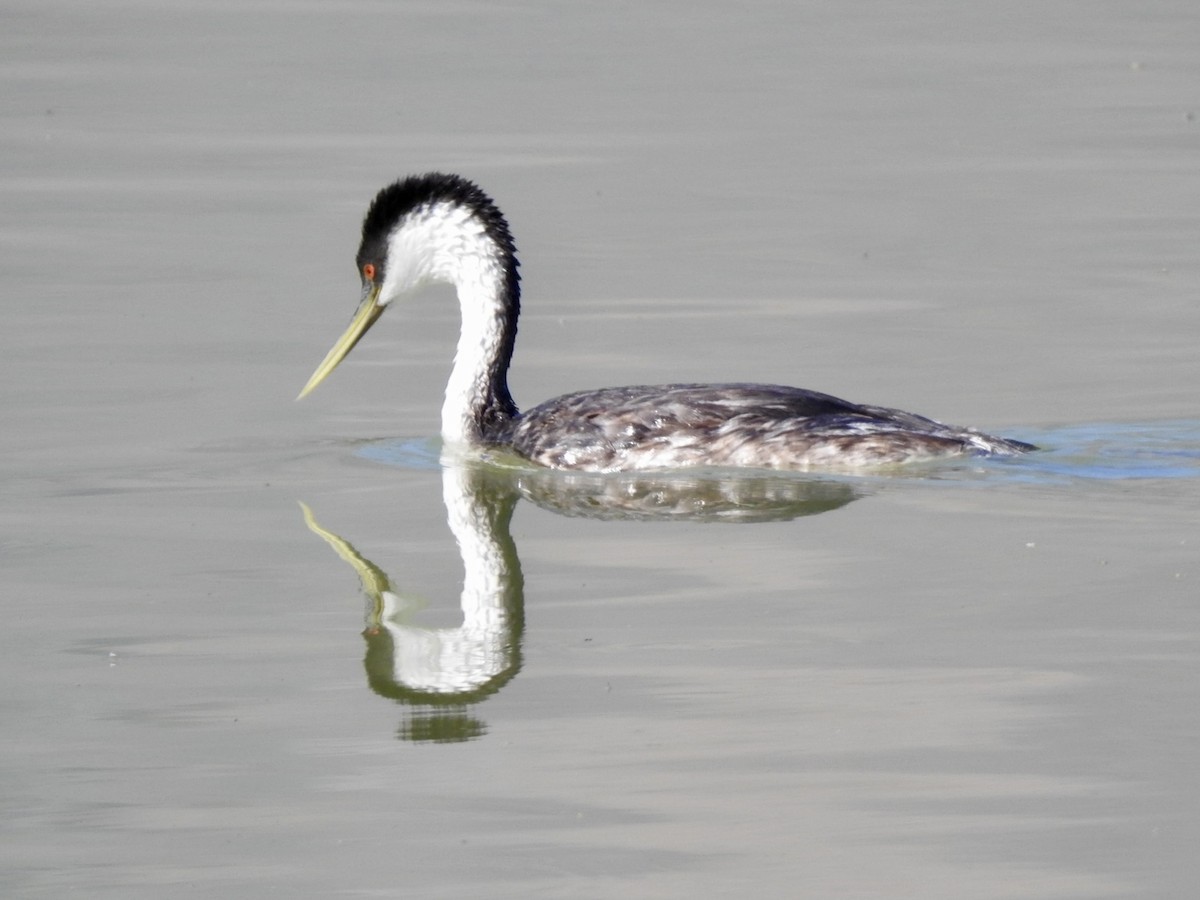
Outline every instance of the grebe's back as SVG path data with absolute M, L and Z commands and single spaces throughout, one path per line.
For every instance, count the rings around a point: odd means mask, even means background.
M 852 403 L 829 395 L 786 385 L 739 384 L 683 384 L 619 387 L 565 395 L 535 407 L 518 417 L 499 441 L 530 460 L 552 468 L 604 471 L 648 470 L 692 466 L 720 466 L 802 470 L 834 470 L 886 465 L 952 456 L 1013 455 L 1033 449 L 1032 445 L 952 426 L 900 410 Z

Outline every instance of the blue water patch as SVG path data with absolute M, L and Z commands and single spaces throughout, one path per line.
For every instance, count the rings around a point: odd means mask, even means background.
M 1008 479 L 1036 481 L 1172 479 L 1200 476 L 1200 420 L 1174 420 L 1153 422 L 1089 423 L 1021 433 L 1018 438 L 1036 444 L 1041 450 L 1025 456 L 999 460 L 988 469 Z
M 387 439 L 364 444 L 357 449 L 356 455 L 367 460 L 406 469 L 429 471 L 439 471 L 442 442 L 435 438 L 409 438 L 407 439 Z

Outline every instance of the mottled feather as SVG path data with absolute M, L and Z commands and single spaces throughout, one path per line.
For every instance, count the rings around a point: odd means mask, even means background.
M 1032 449 L 1030 445 L 948 425 L 904 411 L 851 403 L 826 394 L 786 386 L 751 384 L 676 384 L 613 388 L 569 394 L 541 404 L 519 416 L 498 440 L 532 461 L 553 468 L 603 472 L 697 466 L 744 466 L 774 469 L 828 469 L 876 466 L 950 456 L 1011 455 Z

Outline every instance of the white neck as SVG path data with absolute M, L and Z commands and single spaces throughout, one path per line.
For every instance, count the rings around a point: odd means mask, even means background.
M 442 409 L 441 435 L 446 445 L 476 445 L 482 442 L 481 419 L 496 402 L 508 404 L 506 344 L 512 346 L 508 331 L 516 327 L 515 312 L 507 307 L 505 255 L 469 208 L 443 202 L 414 212 L 403 220 L 389 238 L 388 265 L 380 295 L 385 304 L 432 282 L 450 283 L 456 288 L 461 311 L 461 331 Z
M 446 445 L 480 443 L 478 414 L 487 404 L 492 394 L 497 361 L 500 356 L 503 339 L 503 310 L 501 305 L 503 273 L 497 260 L 478 259 L 479 266 L 465 266 L 459 270 L 459 279 L 456 285 L 461 315 L 461 329 L 451 373 L 447 385 L 441 415 L 441 434 Z

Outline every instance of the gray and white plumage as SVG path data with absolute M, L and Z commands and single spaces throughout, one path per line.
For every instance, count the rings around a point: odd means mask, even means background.
M 793 387 L 756 384 L 675 384 L 608 388 L 563 395 L 520 414 L 507 386 L 521 299 L 515 246 L 503 215 L 484 191 L 460 176 L 435 173 L 404 179 L 381 190 L 367 212 L 357 261 L 364 294 L 354 320 L 306 385 L 303 397 L 330 373 L 389 304 L 434 281 L 455 285 L 462 313 L 462 329 L 442 411 L 442 437 L 448 446 L 473 450 L 502 446 L 539 465 L 558 469 L 603 472 L 718 466 L 800 470 L 842 470 L 948 457 L 1013 455 L 1034 449 L 1031 445 L 945 424 L 901 410 L 852 403 L 824 394 Z

